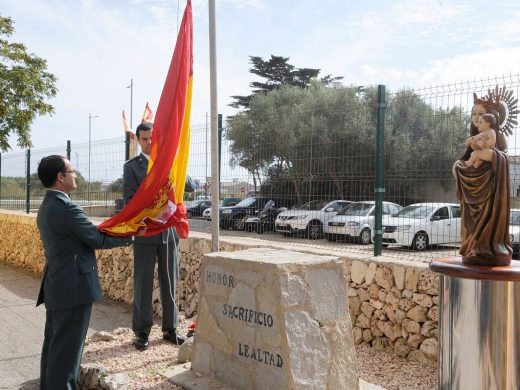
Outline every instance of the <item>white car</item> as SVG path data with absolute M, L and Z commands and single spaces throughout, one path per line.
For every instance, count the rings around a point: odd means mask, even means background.
M 211 220 L 211 207 L 209 207 L 204 210 L 202 215 L 203 219 L 207 220 Z
M 202 214 L 202 218 L 206 220 L 211 221 L 211 207 L 205 208 Z M 222 201 L 220 201 L 219 204 L 219 213 L 222 209 L 227 208 L 222 206 Z
M 410 247 L 414 250 L 423 251 L 431 244 L 456 244 L 460 243 L 461 216 L 461 210 L 459 204 L 445 203 L 417 203 L 405 207 L 396 214 L 383 218 L 383 235 L 382 239 L 383 245 L 393 244 Z
M 335 200 L 330 202 L 326 201 L 315 200 L 306 203 L 301 207 L 282 212 L 277 217 L 275 221 L 275 231 L 284 234 L 304 233 L 307 238 L 314 239 L 322 238 L 323 230 L 323 226 L 327 225 L 329 221 L 335 216 L 337 212 L 352 202 L 341 200 Z
M 510 221 L 509 232 L 511 239 L 511 243 L 513 251 L 513 258 L 518 260 L 520 248 L 520 209 L 511 209 L 510 216 Z
M 327 240 L 331 241 L 335 241 L 336 239 L 345 240 L 352 238 L 357 239 L 361 244 L 366 245 L 371 242 L 372 232 L 374 228 L 375 212 L 375 201 L 363 201 L 350 204 L 336 214 L 324 227 L 324 235 Z M 394 214 L 401 210 L 402 206 L 389 202 L 383 202 L 383 215 L 389 215 Z

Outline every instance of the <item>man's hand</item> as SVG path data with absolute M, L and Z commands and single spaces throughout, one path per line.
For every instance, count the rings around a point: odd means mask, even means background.
M 145 235 L 147 231 L 147 227 L 142 228 L 144 229 L 139 230 L 139 234 L 138 232 L 137 236 L 145 236 Z

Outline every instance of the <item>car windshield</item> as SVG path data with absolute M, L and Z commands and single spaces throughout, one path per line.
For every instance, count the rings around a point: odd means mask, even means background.
M 320 210 L 330 202 L 315 200 L 314 201 L 310 201 L 306 203 L 301 206 L 297 207 L 297 209 L 304 210 Z
M 510 220 L 510 224 L 513 225 L 520 225 L 520 211 L 511 211 Z
M 364 216 L 372 209 L 373 205 L 374 204 L 362 203 L 352 203 L 342 209 L 337 215 L 358 216 Z
M 402 217 L 406 218 L 419 219 L 426 218 L 435 208 L 435 206 L 429 205 L 411 205 L 402 209 L 398 212 L 391 216 L 396 217 Z
M 269 208 L 274 208 L 275 204 L 276 203 L 272 200 L 269 200 L 264 207 L 264 210 L 271 209 Z
M 254 202 L 255 204 L 256 198 L 247 198 L 239 202 L 236 206 L 237 207 L 250 207 Z

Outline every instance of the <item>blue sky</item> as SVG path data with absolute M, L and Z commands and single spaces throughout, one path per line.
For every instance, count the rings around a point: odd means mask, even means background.
M 506 74 L 518 74 L 520 61 L 520 3 L 516 0 L 505 1 L 389 0 L 292 0 L 216 0 L 219 112 L 229 116 L 236 111 L 228 106 L 231 95 L 245 95 L 250 93 L 249 83 L 255 78 L 249 73 L 248 55 L 268 57 L 272 54 L 290 57 L 290 62 L 299 67 L 322 68 L 322 73 L 343 76 L 345 84 L 362 85 L 384 84 L 391 90 L 407 87 L 419 87 Z M 63 145 L 68 138 L 74 143 L 88 142 L 88 114 L 99 115 L 92 123 L 92 140 L 122 136 L 121 110 L 130 111 L 130 78 L 134 79 L 134 125 L 140 116 L 147 101 L 156 109 L 175 42 L 178 21 L 182 17 L 185 1 L 145 0 L 2 0 L 1 15 L 14 18 L 16 32 L 12 40 L 25 43 L 29 50 L 48 60 L 49 70 L 58 77 L 59 93 L 53 101 L 55 116 L 38 118 L 32 126 L 32 138 L 35 148 Z M 209 80 L 208 1 L 193 0 L 195 81 L 191 124 L 203 124 L 210 109 Z

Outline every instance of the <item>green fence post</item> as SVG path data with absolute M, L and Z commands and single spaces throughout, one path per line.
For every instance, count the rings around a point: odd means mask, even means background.
M 219 168 L 218 169 L 219 175 L 218 179 L 219 199 L 221 198 L 220 194 L 221 180 L 221 149 L 222 151 L 221 144 L 222 138 L 223 126 L 222 124 L 223 118 L 222 114 L 218 114 L 218 164 Z
M 29 214 L 30 210 L 30 186 L 31 188 L 30 179 L 30 160 L 31 154 L 30 149 L 27 149 L 26 158 L 26 213 Z
M 382 252 L 382 234 L 383 236 L 382 225 L 383 203 L 385 189 L 384 186 L 384 133 L 385 111 L 386 107 L 385 98 L 385 85 L 378 85 L 377 125 L 376 164 L 375 187 L 375 201 L 376 203 L 374 252 L 374 256 L 380 256 Z
M 130 133 L 129 131 L 125 131 L 125 161 L 128 161 L 130 158 Z
M 71 141 L 69 140 L 67 140 L 66 155 L 68 160 L 71 161 Z

